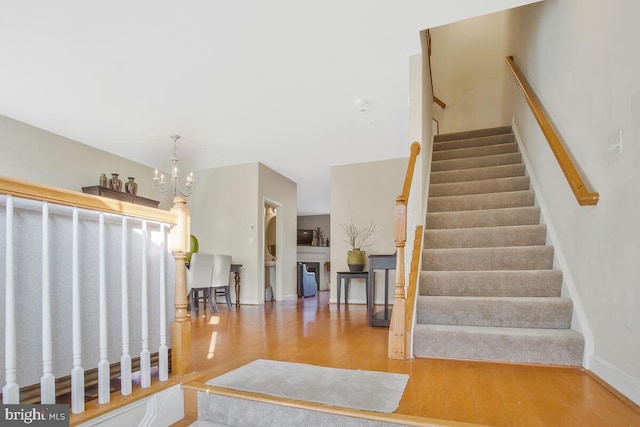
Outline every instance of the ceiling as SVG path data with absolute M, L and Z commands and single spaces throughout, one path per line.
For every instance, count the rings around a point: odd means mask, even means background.
M 181 168 L 197 170 L 258 161 L 298 183 L 298 215 L 329 214 L 330 166 L 408 156 L 408 68 L 410 55 L 420 53 L 419 30 L 532 2 L 523 0 L 345 0 L 306 1 L 302 0 L 154 1 L 0 0 L 0 114 L 153 167 L 167 170 L 172 149 L 171 134 L 180 134 L 179 153 Z M 364 112 L 355 104 L 358 99 L 364 101 Z

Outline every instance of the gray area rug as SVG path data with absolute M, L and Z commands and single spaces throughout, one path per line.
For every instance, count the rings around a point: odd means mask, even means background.
M 304 364 L 260 359 L 208 381 L 207 385 L 263 394 L 296 400 L 312 402 L 333 406 L 386 413 L 392 413 L 397 409 L 408 380 L 409 375 L 372 371 L 330 368 Z

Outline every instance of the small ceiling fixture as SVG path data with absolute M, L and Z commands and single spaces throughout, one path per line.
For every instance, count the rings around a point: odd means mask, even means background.
M 360 98 L 354 100 L 354 103 L 356 107 L 359 112 L 363 112 L 367 111 L 366 105 L 367 103 L 366 101 Z
M 171 179 L 167 182 L 164 178 L 164 174 L 158 174 L 158 169 L 155 170 L 155 175 L 153 178 L 153 187 L 161 193 L 166 193 L 171 192 L 174 196 L 182 196 L 187 197 L 192 193 L 194 182 L 193 172 L 188 174 L 184 184 L 184 189 L 179 181 L 177 150 L 177 142 L 181 137 L 178 135 L 171 135 L 170 137 L 173 141 L 174 145 L 173 150 L 173 154 L 171 158 Z

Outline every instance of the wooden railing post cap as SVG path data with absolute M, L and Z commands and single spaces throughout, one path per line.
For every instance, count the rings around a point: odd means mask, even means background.
M 186 205 L 186 198 L 182 196 L 175 196 L 173 200 L 175 206 L 176 205 Z
M 407 205 L 407 197 L 404 195 L 398 195 L 396 199 L 396 205 Z
M 419 142 L 415 141 L 411 144 L 411 146 L 410 148 L 412 155 L 418 155 L 421 151 L 421 145 Z

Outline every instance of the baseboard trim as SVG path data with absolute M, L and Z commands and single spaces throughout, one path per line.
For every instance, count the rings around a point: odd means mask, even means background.
M 184 418 L 184 403 L 182 387 L 177 377 L 165 383 L 153 385 L 147 395 L 140 397 L 131 396 L 131 399 L 123 399 L 103 405 L 88 405 L 87 410 L 82 414 L 71 416 L 70 426 L 81 427 L 97 426 L 102 424 L 130 426 L 135 425 L 142 427 L 158 427 L 170 425 Z
M 623 401 L 636 412 L 640 413 L 640 381 L 627 374 L 608 362 L 596 356 L 592 357 L 592 366 L 591 370 L 586 370 L 590 377 L 598 382 Z

